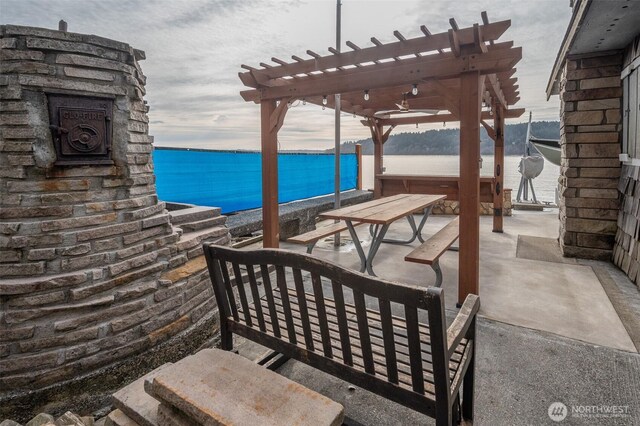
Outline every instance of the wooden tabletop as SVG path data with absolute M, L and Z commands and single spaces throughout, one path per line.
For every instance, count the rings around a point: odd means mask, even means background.
M 374 224 L 389 224 L 400 218 L 404 217 L 410 214 L 424 209 L 447 197 L 443 195 L 407 194 L 398 194 L 393 196 L 381 198 L 367 202 L 333 210 L 320 214 L 320 217 L 327 219 L 349 220 Z

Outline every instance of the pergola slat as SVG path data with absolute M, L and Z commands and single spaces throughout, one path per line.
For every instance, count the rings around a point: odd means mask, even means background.
M 440 33 L 425 37 L 421 37 L 381 45 L 350 52 L 345 52 L 339 55 L 325 56 L 300 63 L 289 64 L 266 70 L 258 70 L 266 77 L 270 79 L 310 72 L 336 68 L 357 63 L 364 63 L 424 52 L 435 51 L 439 49 L 445 49 L 449 47 L 449 38 L 448 33 Z M 492 23 L 483 27 L 484 40 L 496 40 L 510 27 L 510 20 Z M 474 39 L 473 28 L 460 29 L 458 36 L 461 44 L 472 44 Z
M 287 85 L 268 87 L 258 90 L 241 91 L 242 97 L 248 101 L 255 101 L 285 97 L 301 98 L 310 96 L 370 89 L 406 83 L 412 83 L 431 78 L 447 78 L 466 71 L 475 70 L 483 74 L 488 74 L 506 71 L 521 59 L 522 55 L 521 47 L 504 50 L 494 50 L 482 55 L 474 55 L 467 57 L 447 57 L 448 53 L 404 60 L 397 63 L 388 63 L 362 68 L 356 73 L 344 74 L 332 73 L 316 79 L 293 81 Z

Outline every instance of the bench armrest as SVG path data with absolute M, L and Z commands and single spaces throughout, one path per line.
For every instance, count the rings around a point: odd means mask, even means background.
M 478 296 L 470 293 L 466 298 L 456 317 L 447 330 L 447 340 L 448 346 L 447 353 L 449 358 L 451 357 L 458 345 L 465 336 L 475 317 L 480 307 L 480 301 Z

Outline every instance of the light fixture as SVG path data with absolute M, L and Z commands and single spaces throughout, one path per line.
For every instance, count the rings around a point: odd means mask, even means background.
M 367 90 L 364 91 L 364 100 L 367 101 L 370 99 L 369 92 L 368 88 Z
M 412 95 L 416 96 L 418 93 L 418 86 L 417 84 L 413 84 L 412 89 Z
M 304 105 L 306 105 L 306 100 L 307 99 L 303 98 L 302 103 Z
M 417 122 L 416 125 L 416 129 L 419 127 Z
M 326 108 L 323 104 L 322 109 L 323 110 L 327 109 Z
M 323 99 L 322 102 L 323 106 L 326 106 L 328 102 L 327 97 L 326 95 L 323 95 Z

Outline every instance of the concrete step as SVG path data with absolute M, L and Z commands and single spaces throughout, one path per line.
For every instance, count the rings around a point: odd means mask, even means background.
M 160 372 L 173 363 L 166 363 L 113 394 L 112 399 L 113 405 L 123 413 L 123 416 L 118 413 L 114 414 L 114 418 L 121 419 L 129 418 L 133 421 L 141 426 L 157 426 L 157 413 L 159 402 L 145 392 L 144 387 L 145 380 L 151 380 Z
M 217 424 L 218 419 L 224 419 L 224 424 L 269 425 L 298 424 L 303 425 L 341 425 L 344 417 L 344 410 L 343 406 L 309 389 L 234 353 L 215 349 L 205 349 L 176 363 L 172 366 L 159 372 L 153 379 L 145 381 L 145 390 L 155 398 L 161 401 L 163 414 L 165 406 L 170 407 L 192 422 L 202 425 Z
M 204 240 L 219 238 L 229 233 L 228 228 L 221 226 L 217 227 L 183 233 L 180 240 L 176 245 L 179 252 L 193 248 L 201 244 Z
M 226 216 L 221 215 L 216 217 L 197 221 L 180 224 L 180 227 L 186 232 L 190 232 L 200 230 L 217 226 L 222 225 L 226 222 Z
M 119 409 L 116 409 L 108 414 L 104 423 L 107 426 L 141 426 L 132 419 L 125 414 Z
M 172 211 L 170 212 L 172 224 L 176 225 L 186 223 L 194 222 L 210 218 L 216 217 L 220 215 L 221 209 L 216 207 L 209 207 L 197 206 L 189 208 Z

